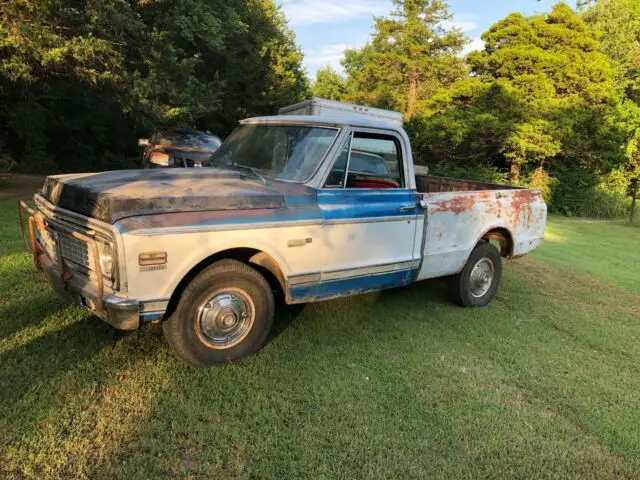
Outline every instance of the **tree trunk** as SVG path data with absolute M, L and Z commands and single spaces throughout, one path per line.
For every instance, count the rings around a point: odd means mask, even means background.
M 510 163 L 509 179 L 511 184 L 514 185 L 519 185 L 520 183 L 520 164 L 517 160 L 513 159 Z
M 416 101 L 417 97 L 418 83 L 418 70 L 414 68 L 411 73 L 409 77 L 408 93 L 407 102 L 406 117 L 409 121 L 413 115 Z

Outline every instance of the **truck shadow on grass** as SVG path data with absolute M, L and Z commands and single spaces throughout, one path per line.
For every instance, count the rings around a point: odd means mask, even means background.
M 376 295 L 377 301 L 384 302 L 397 302 L 403 305 L 411 297 L 418 309 L 421 301 L 441 305 L 451 305 L 449 298 L 446 282 L 441 279 L 433 279 L 411 284 L 410 286 L 384 290 L 371 293 L 364 293 L 359 296 L 361 298 L 370 295 Z M 310 304 L 305 303 L 290 305 L 285 304 L 284 301 L 277 302 L 275 317 L 272 328 L 267 338 L 266 343 L 267 344 L 275 340 L 296 322 L 304 313 L 307 308 Z M 349 297 L 344 297 L 325 300 L 321 302 L 331 304 L 331 302 L 350 302 Z
M 123 335 L 88 314 L 83 319 L 53 330 L 26 343 L 7 350 L 0 355 L 0 379 L 2 386 L 0 397 L 4 405 L 17 404 L 31 390 L 40 392 L 47 389 L 47 385 L 56 384 L 56 379 L 73 370 L 79 365 L 91 360 L 104 348 L 113 347 Z
M 46 317 L 59 311 L 66 307 L 64 300 L 54 296 L 50 293 L 41 293 L 29 297 L 28 299 L 21 299 L 13 301 L 6 305 L 0 306 L 0 334 L 0 338 L 5 338 L 22 330 L 40 325 Z
M 205 473 L 196 466 L 203 460 L 200 453 L 190 454 L 180 445 L 162 447 L 166 454 L 178 461 L 178 467 L 168 467 L 167 461 L 148 454 L 167 421 L 175 416 L 186 415 L 187 426 L 201 430 L 208 438 L 217 431 L 223 440 L 231 434 L 225 426 L 222 430 L 175 408 L 182 403 L 181 395 L 188 395 L 187 404 L 220 412 L 202 385 L 215 385 L 211 391 L 214 396 L 249 396 L 240 403 L 248 409 L 258 408 L 258 396 L 270 395 L 267 384 L 261 384 L 260 376 L 283 378 L 298 374 L 312 377 L 314 383 L 322 384 L 314 371 L 316 363 L 331 361 L 334 349 L 353 350 L 354 362 L 367 349 L 378 344 L 381 337 L 370 338 L 385 327 L 385 311 L 405 308 L 408 300 L 418 309 L 421 302 L 432 304 L 448 304 L 443 282 L 434 281 L 409 287 L 370 294 L 353 299 L 330 300 L 308 307 L 304 305 L 279 306 L 268 342 L 279 341 L 265 347 L 257 356 L 233 365 L 203 369 L 194 369 L 184 364 L 170 352 L 162 337 L 162 329 L 155 325 L 146 326 L 138 332 L 120 332 L 87 313 L 82 308 L 70 306 L 50 293 L 41 293 L 32 304 L 22 299 L 13 300 L 2 311 L 5 320 L 13 310 L 17 318 L 22 317 L 23 334 L 18 321 L 2 325 L 4 341 L 13 334 L 15 346 L 7 345 L 0 358 L 0 451 L 35 449 L 37 454 L 30 468 L 42 469 L 43 476 L 52 467 L 54 475 L 73 476 L 82 471 L 98 477 L 134 473 L 133 468 L 122 464 L 123 459 L 134 465 L 136 446 L 142 449 L 145 471 L 180 475 L 186 471 Z M 64 455 L 75 456 L 72 438 L 81 434 L 74 429 L 92 429 L 101 422 L 102 415 L 113 416 L 123 405 L 111 406 L 104 397 L 106 389 L 119 398 L 138 394 L 136 387 L 129 390 L 112 380 L 133 369 L 136 373 L 132 382 L 152 382 L 153 375 L 165 376 L 180 385 L 168 390 L 153 384 L 146 400 L 148 411 L 128 417 L 123 414 L 123 428 L 128 432 L 121 444 L 105 445 L 92 433 L 87 433 L 98 457 L 86 459 L 82 470 L 72 470 L 73 465 L 55 466 L 50 458 L 58 448 L 70 450 Z M 22 466 L 8 461 L 5 472 L 19 477 L 25 473 Z M 339 322 L 360 333 L 355 336 L 345 336 L 335 327 Z M 345 308 L 354 315 L 323 316 L 323 311 Z M 311 330 L 309 338 L 297 334 L 299 328 Z M 97 409 L 87 418 L 79 420 L 86 409 Z M 284 389 L 286 382 L 277 379 L 277 389 Z M 255 392 L 246 392 L 247 385 L 255 385 Z M 292 384 L 304 389 L 298 378 Z M 404 317 L 400 322 L 415 322 Z M 76 413 L 70 405 L 78 404 Z

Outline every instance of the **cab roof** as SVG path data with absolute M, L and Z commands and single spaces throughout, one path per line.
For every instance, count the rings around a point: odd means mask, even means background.
M 343 127 L 347 126 L 382 129 L 404 133 L 403 129 L 390 122 L 376 120 L 372 120 L 355 117 L 334 117 L 319 115 L 279 115 L 273 116 L 255 117 L 242 120 L 240 124 L 278 124 L 315 125 L 335 127 Z

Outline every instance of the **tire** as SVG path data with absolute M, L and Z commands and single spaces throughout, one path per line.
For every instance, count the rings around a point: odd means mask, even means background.
M 253 354 L 263 345 L 273 322 L 274 314 L 274 296 L 265 278 L 253 268 L 236 260 L 221 260 L 204 269 L 189 283 L 183 292 L 174 313 L 163 324 L 163 333 L 168 343 L 177 355 L 188 363 L 200 366 L 232 362 Z
M 491 244 L 483 240 L 477 244 L 460 273 L 450 278 L 450 292 L 454 302 L 465 307 L 483 307 L 489 304 L 496 294 L 500 282 L 502 271 L 502 259 L 497 249 Z

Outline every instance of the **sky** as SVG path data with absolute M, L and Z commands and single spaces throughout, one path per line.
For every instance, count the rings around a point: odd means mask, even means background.
M 368 39 L 372 31 L 373 16 L 386 16 L 393 8 L 391 0 L 280 0 L 281 7 L 288 19 L 289 25 L 296 33 L 296 42 L 302 49 L 305 56 L 304 65 L 311 79 L 315 79 L 315 73 L 320 68 L 329 65 L 341 72 L 340 59 L 345 48 L 361 47 Z M 450 11 L 454 16 L 451 23 L 464 31 L 471 41 L 465 52 L 482 48 L 481 34 L 494 23 L 512 12 L 517 11 L 527 14 L 548 11 L 557 0 L 449 0 Z M 573 7 L 574 1 L 569 2 Z

